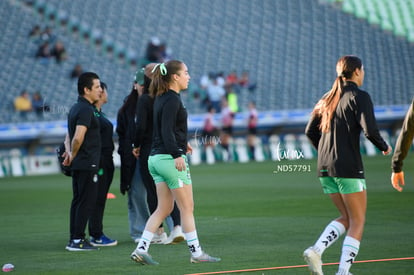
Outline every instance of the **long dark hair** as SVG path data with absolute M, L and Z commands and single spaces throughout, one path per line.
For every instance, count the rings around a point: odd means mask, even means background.
M 126 112 L 128 116 L 129 115 L 132 115 L 130 116 L 135 117 L 135 113 L 138 100 L 138 93 L 134 86 L 130 93 L 125 99 L 123 104 L 119 110 L 118 113 L 122 113 Z
M 150 90 L 151 78 L 150 78 L 146 75 L 144 73 L 144 82 L 142 92 L 144 94 L 150 94 L 151 98 L 152 96 L 149 91 Z
M 333 84 L 331 90 L 324 95 L 319 101 L 316 105 L 313 111 L 313 114 L 321 117 L 321 122 L 319 126 L 321 132 L 329 132 L 330 128 L 331 121 L 334 114 L 339 101 L 343 93 L 344 82 L 348 79 L 352 78 L 353 73 L 357 69 L 361 69 L 362 65 L 362 61 L 358 57 L 354 56 L 343 56 L 337 61 L 336 70 L 338 75 Z

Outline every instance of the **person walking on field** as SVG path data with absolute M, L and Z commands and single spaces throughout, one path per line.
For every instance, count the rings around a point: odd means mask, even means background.
M 377 127 L 371 99 L 368 93 L 359 89 L 363 82 L 365 73 L 361 60 L 355 56 L 343 56 L 338 61 L 336 67 L 337 77 L 330 91 L 321 98 L 314 108 L 310 119 L 306 127 L 305 133 L 318 151 L 318 174 L 324 193 L 329 195 L 333 203 L 340 212 L 340 216 L 329 223 L 313 246 L 306 249 L 303 254 L 304 258 L 313 274 L 319 275 L 323 274 L 321 257 L 325 250 L 333 244 L 339 237 L 347 232 L 342 247 L 342 251 L 337 275 L 348 275 L 352 264 L 358 253 L 364 228 L 367 203 L 366 185 L 362 160 L 360 152 L 360 131 L 385 155 L 390 154 L 392 149 L 381 136 Z
M 135 136 L 133 146 L 134 148 L 132 154 L 138 159 L 142 180 L 146 190 L 149 213 L 152 214 L 156 209 L 158 204 L 156 187 L 153 179 L 149 171 L 148 164 L 148 159 L 151 152 L 153 131 L 153 111 L 154 97 L 149 92 L 149 88 L 151 81 L 151 71 L 157 63 L 150 63 L 141 70 L 143 80 L 142 93 L 139 98 L 137 104 L 136 113 Z M 184 237 L 181 226 L 180 214 L 177 206 L 174 203 L 174 208 L 166 222 L 171 221 L 170 235 L 168 238 L 164 228 L 163 223 L 161 223 L 159 228 L 152 239 L 151 243 L 162 244 L 177 244 L 184 241 Z
M 180 91 L 187 89 L 190 78 L 187 67 L 182 61 L 171 60 L 165 63 L 157 64 L 152 71 L 152 81 L 150 87 L 150 91 L 154 97 L 153 138 L 152 148 L 148 163 L 150 172 L 156 185 L 158 201 L 157 209 L 148 220 L 141 238 L 136 248 L 131 255 L 131 259 L 141 264 L 158 265 L 148 252 L 151 241 L 160 224 L 172 211 L 175 201 L 180 211 L 182 226 L 186 241 L 191 254 L 190 262 L 194 263 L 207 262 L 219 262 L 220 258 L 212 257 L 203 251 L 200 245 L 196 229 L 193 211 L 194 207 L 191 177 L 186 154 L 193 151 L 187 140 L 187 121 L 188 115 L 180 97 Z
M 248 130 L 247 141 L 249 149 L 250 154 L 250 158 L 255 161 L 255 149 L 257 134 L 258 115 L 258 111 L 257 111 L 255 102 L 251 101 L 248 105 L 249 112 L 247 125 Z
M 407 155 L 412 143 L 414 136 L 414 98 L 407 112 L 398 138 L 395 147 L 394 153 L 392 159 L 392 170 L 391 181 L 392 185 L 396 190 L 400 192 L 404 189 L 401 187 L 405 185 L 404 173 L 402 169 L 403 165 L 403 161 Z

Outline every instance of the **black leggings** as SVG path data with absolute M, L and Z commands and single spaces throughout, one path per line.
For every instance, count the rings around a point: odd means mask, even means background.
M 107 198 L 107 194 L 109 190 L 113 179 L 114 171 L 114 166 L 112 154 L 106 156 L 101 154 L 100 166 L 100 170 L 98 174 L 98 185 L 97 198 L 96 203 L 89 220 L 89 235 L 95 238 L 100 238 L 103 233 L 103 219 L 106 202 Z

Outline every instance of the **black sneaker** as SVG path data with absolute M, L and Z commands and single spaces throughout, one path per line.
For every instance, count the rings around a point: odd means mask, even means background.
M 92 246 L 87 240 L 83 239 L 82 239 L 78 242 L 73 241 L 75 240 L 71 240 L 69 244 L 66 246 L 66 250 L 71 251 L 95 251 L 100 249 L 97 247 Z

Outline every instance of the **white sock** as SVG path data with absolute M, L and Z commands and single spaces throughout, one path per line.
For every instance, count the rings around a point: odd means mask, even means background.
M 196 231 L 192 231 L 194 232 L 184 233 L 184 234 L 186 238 L 189 250 L 193 257 L 198 257 L 202 255 L 202 251 L 198 238 L 197 233 Z
M 326 249 L 332 245 L 341 235 L 345 233 L 346 230 L 343 224 L 334 220 L 329 224 L 328 224 L 319 238 L 316 242 L 313 247 L 315 251 L 316 252 L 320 255 L 322 255 L 325 250 Z
M 146 253 L 148 252 L 151 241 L 153 239 L 154 233 L 150 232 L 151 231 L 144 230 L 144 231 L 140 239 L 136 249 L 137 250 L 140 252 Z
M 360 243 L 361 242 L 356 239 L 349 236 L 346 236 L 343 243 L 342 252 L 339 266 L 337 275 L 338 274 L 343 274 L 345 275 L 349 273 L 349 270 L 357 255 L 359 250 Z

